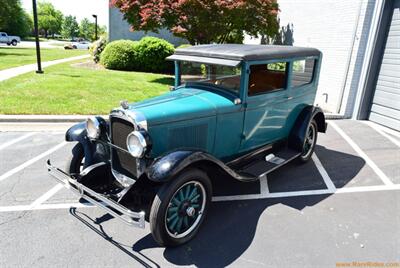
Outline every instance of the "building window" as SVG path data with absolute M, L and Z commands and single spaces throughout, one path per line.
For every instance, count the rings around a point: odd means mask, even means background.
M 301 60 L 295 61 L 293 63 L 293 69 L 291 81 L 291 86 L 293 87 L 297 87 L 309 84 L 312 82 L 315 64 L 315 60 L 313 59 L 309 59 L 305 60 Z
M 250 75 L 249 80 L 248 95 L 251 96 L 270 92 L 286 88 L 287 74 L 287 62 L 278 62 L 276 63 L 264 64 L 258 65 L 254 65 L 250 66 Z

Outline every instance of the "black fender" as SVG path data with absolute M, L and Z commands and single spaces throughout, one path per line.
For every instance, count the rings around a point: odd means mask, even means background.
M 165 182 L 169 181 L 178 175 L 182 171 L 190 166 L 193 166 L 200 163 L 203 167 L 207 165 L 211 165 L 216 166 L 220 168 L 234 178 L 241 181 L 253 181 L 258 179 L 257 177 L 253 177 L 246 174 L 239 174 L 230 168 L 224 163 L 218 159 L 207 153 L 202 151 L 197 151 L 186 150 L 182 151 L 174 151 L 167 154 L 155 160 L 146 170 L 146 174 L 148 178 L 152 181 L 159 182 Z
M 317 124 L 318 132 L 326 133 L 327 125 L 325 121 L 325 117 L 323 112 L 321 108 L 316 106 L 306 106 L 300 113 L 297 118 L 289 135 L 288 143 L 290 147 L 301 152 L 303 147 L 303 142 L 305 138 L 306 132 L 312 119 L 316 119 L 315 120 Z
M 101 162 L 108 162 L 110 158 L 110 154 L 109 149 L 107 145 L 108 139 L 107 137 L 108 125 L 106 121 L 100 117 L 95 117 L 99 120 L 101 129 L 101 135 L 99 140 L 91 140 L 87 135 L 86 126 L 86 122 L 81 122 L 74 125 L 68 129 L 65 135 L 65 140 L 69 142 L 76 141 L 80 143 L 83 147 L 85 156 L 85 167 Z
M 65 135 L 65 140 L 69 142 L 77 141 L 81 144 L 84 150 L 85 158 L 85 167 L 89 166 L 89 165 L 93 164 L 93 157 L 96 150 L 96 145 L 87 137 L 86 126 L 86 122 L 81 122 L 74 125 L 70 128 L 67 131 Z

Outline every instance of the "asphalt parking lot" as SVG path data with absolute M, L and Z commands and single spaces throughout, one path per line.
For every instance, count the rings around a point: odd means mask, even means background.
M 45 127 L 26 132 L 24 128 L 15 128 L 21 131 L 3 131 L 13 129 L 0 126 L 0 235 L 0 267 L 78 267 L 161 267 L 182 266 L 219 267 L 335 267 L 338 263 L 359 262 L 400 263 L 400 134 L 360 121 L 340 120 L 329 122 L 327 133 L 319 136 L 316 152 L 309 163 L 302 165 L 291 163 L 256 184 L 230 183 L 216 195 L 206 221 L 196 238 L 184 246 L 168 249 L 160 247 L 151 239 L 148 223 L 145 229 L 132 228 L 107 215 L 100 209 L 80 203 L 78 198 L 55 182 L 47 173 L 45 162 L 49 157 L 54 165 L 62 167 L 72 145 L 64 142 L 64 133 Z

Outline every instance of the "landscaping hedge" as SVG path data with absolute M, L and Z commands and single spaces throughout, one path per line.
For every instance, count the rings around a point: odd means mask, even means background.
M 144 37 L 138 42 L 123 40 L 115 41 L 108 44 L 101 55 L 101 64 L 105 66 L 108 69 L 129 70 L 164 73 L 173 71 L 173 63 L 164 59 L 174 53 L 174 46 L 165 40 L 154 37 Z
M 108 69 L 119 70 L 134 70 L 137 64 L 136 51 L 135 47 L 138 43 L 133 41 L 127 40 L 117 40 L 119 41 L 114 41 L 106 45 L 105 50 L 101 53 L 100 62 L 104 67 Z

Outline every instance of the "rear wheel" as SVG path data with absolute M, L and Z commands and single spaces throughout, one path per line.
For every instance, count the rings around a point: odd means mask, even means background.
M 77 143 L 73 148 L 70 155 L 67 160 L 65 171 L 70 175 L 75 174 L 80 174 L 84 167 L 84 150 L 83 146 L 79 143 Z
M 18 45 L 17 44 L 17 41 L 16 40 L 12 40 L 11 44 L 14 46 Z
M 209 205 L 211 201 L 212 189 L 211 183 L 207 175 L 203 172 L 197 169 L 190 169 L 183 173 L 172 181 L 162 185 L 154 199 L 151 209 L 150 216 L 150 226 L 152 234 L 157 243 L 163 246 L 177 246 L 187 242 L 193 238 L 197 233 L 206 215 Z
M 306 133 L 305 138 L 303 144 L 303 149 L 302 153 L 299 158 L 300 162 L 307 162 L 311 157 L 314 151 L 317 140 L 317 134 L 318 132 L 317 125 L 314 119 L 310 122 L 310 123 Z

